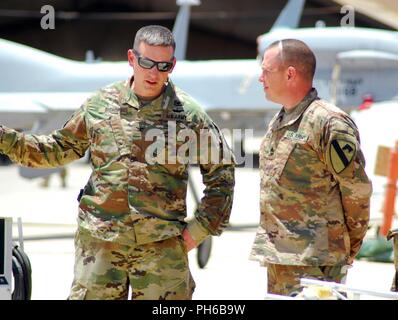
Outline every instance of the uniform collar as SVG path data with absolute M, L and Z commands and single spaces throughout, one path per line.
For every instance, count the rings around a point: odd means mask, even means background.
M 273 129 L 280 129 L 286 126 L 290 126 L 299 119 L 304 112 L 313 101 L 318 98 L 318 94 L 316 89 L 312 88 L 309 92 L 303 99 L 303 100 L 296 105 L 291 111 L 292 112 L 287 113 L 283 107 L 277 115 L 273 124 Z
M 131 88 L 132 83 L 134 80 L 134 76 L 132 76 L 132 77 L 126 80 L 121 87 L 121 89 L 119 95 L 119 100 L 121 104 L 128 104 L 133 107 L 137 109 L 141 108 L 140 107 L 140 101 L 136 94 L 135 94 Z M 161 95 L 155 99 L 150 103 L 147 105 L 157 104 L 157 102 L 161 102 L 162 106 L 165 102 L 163 101 L 165 97 L 170 96 L 169 100 L 170 99 L 172 94 L 174 91 L 174 85 L 170 79 L 169 79 L 166 85 L 166 87 Z
M 128 104 L 133 107 L 137 109 L 139 108 L 139 102 L 136 95 L 132 92 L 131 85 L 134 79 L 134 75 L 132 77 L 126 80 L 121 87 L 119 95 L 119 102 L 122 104 Z

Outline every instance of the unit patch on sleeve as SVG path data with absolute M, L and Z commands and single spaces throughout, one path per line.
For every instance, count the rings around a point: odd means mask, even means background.
M 345 168 L 347 168 L 353 159 L 356 153 L 356 147 L 354 143 L 338 139 L 336 139 L 331 142 L 330 147 L 330 160 L 333 168 L 337 174 L 341 173 Z

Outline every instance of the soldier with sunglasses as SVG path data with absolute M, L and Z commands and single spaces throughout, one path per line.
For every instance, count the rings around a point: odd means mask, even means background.
M 173 85 L 169 77 L 176 63 L 174 55 L 175 43 L 171 32 L 167 28 L 152 25 L 141 28 L 136 34 L 133 49 L 128 50 L 128 61 L 135 73 L 130 79 L 109 85 L 91 96 L 73 115 L 62 128 L 47 136 L 26 135 L 0 125 L 0 152 L 7 154 L 13 161 L 22 165 L 41 168 L 61 166 L 80 158 L 89 150 L 91 154 L 92 173 L 86 185 L 79 195 L 78 228 L 75 237 L 75 259 L 74 278 L 69 299 L 128 299 L 130 289 L 132 299 L 191 299 L 195 284 L 189 269 L 187 252 L 197 246 L 209 235 L 219 235 L 228 223 L 232 205 L 234 181 L 234 162 L 232 154 L 217 126 L 189 95 Z M 199 164 L 205 187 L 204 196 L 192 219 L 186 222 L 186 202 L 188 167 L 190 163 Z

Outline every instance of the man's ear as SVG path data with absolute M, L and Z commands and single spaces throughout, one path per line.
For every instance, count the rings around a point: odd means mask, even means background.
M 135 56 L 132 50 L 133 49 L 129 49 L 127 52 L 128 61 L 130 66 L 132 67 L 134 66 L 134 62 Z
M 295 67 L 291 66 L 290 65 L 287 69 L 287 80 L 291 80 L 295 79 L 296 75 L 297 75 L 297 71 Z

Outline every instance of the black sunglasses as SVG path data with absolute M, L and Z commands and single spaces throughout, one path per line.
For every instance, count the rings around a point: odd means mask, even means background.
M 142 57 L 137 51 L 133 49 L 133 53 L 135 54 L 138 59 L 138 63 L 142 68 L 146 69 L 150 69 L 154 67 L 156 64 L 158 71 L 163 72 L 167 72 L 171 70 L 173 66 L 173 62 L 160 62 L 154 61 L 148 58 Z

